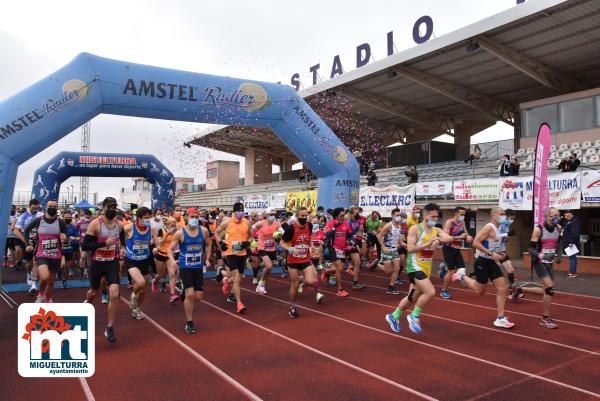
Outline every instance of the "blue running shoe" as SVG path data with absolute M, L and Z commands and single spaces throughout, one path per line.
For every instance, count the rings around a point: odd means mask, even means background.
M 419 318 L 415 318 L 411 315 L 413 314 L 408 314 L 407 317 L 408 324 L 411 331 L 416 334 L 420 334 L 422 330 L 420 324 L 420 320 Z
M 440 295 L 442 298 L 447 299 L 452 299 L 452 297 L 450 293 L 446 290 L 441 290 Z
M 391 330 L 394 332 L 399 333 L 401 332 L 401 328 L 399 322 L 399 321 L 394 318 L 392 313 L 390 313 L 386 315 L 386 320 L 390 326 Z
M 445 263 L 441 262 L 439 266 L 439 278 L 443 280 L 444 278 L 447 273 L 446 267 Z
M 401 285 L 403 285 L 405 283 L 399 276 L 396 281 L 396 284 Z
M 102 294 L 101 299 L 101 303 L 104 304 L 108 304 L 109 300 L 109 298 L 108 294 Z

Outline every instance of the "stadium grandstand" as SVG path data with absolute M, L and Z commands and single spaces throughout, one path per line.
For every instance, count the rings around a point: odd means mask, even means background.
M 556 171 L 560 161 L 576 152 L 581 162 L 580 170 L 600 168 L 600 33 L 600 2 L 593 0 L 545 0 L 528 2 L 458 30 L 304 89 L 300 93 L 351 150 L 361 164 L 372 163 L 378 178 L 377 186 L 407 184 L 406 165 L 416 165 L 420 182 L 448 181 L 499 176 L 497 160 L 505 153 L 520 160 L 520 175 L 531 175 L 537 130 L 541 122 L 548 122 L 552 128 L 550 171 Z M 188 144 L 222 151 L 244 157 L 246 166 L 244 185 L 232 188 L 188 193 L 177 198 L 180 204 L 200 206 L 231 205 L 233 201 L 253 194 L 293 191 L 316 187 L 316 179 L 301 184 L 291 166 L 300 160 L 269 130 L 228 126 L 188 140 Z M 473 152 L 471 137 L 499 122 L 507 124 L 514 129 L 514 140 L 480 144 L 481 156 L 471 164 L 464 161 Z M 446 210 L 459 204 L 469 206 L 473 230 L 489 218 L 489 210 L 497 201 L 455 201 L 452 195 L 444 195 L 438 201 Z M 582 203 L 580 217 L 584 220 L 600 222 L 596 208 L 600 203 Z M 600 256 L 600 232 L 587 228 L 592 240 L 597 241 L 590 252 Z M 531 213 L 522 212 L 521 227 L 532 227 Z M 523 235 L 513 253 L 520 254 L 529 239 Z M 453 144 L 434 141 L 444 133 L 453 137 Z M 271 174 L 271 165 L 280 166 L 280 174 Z M 429 198 L 417 197 L 417 204 L 423 204 Z M 361 185 L 366 185 L 366 177 L 361 177 Z

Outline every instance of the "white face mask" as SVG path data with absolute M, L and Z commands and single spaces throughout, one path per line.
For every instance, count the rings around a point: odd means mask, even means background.
M 419 213 L 414 213 L 414 217 L 418 219 L 419 217 L 420 219 L 421 214 Z

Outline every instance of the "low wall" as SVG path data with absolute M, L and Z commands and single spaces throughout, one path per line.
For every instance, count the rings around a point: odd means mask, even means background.
M 600 257 L 582 256 L 578 256 L 577 273 L 584 273 L 591 274 L 600 275 Z M 568 272 L 569 270 L 569 261 L 567 256 L 563 255 L 562 258 L 562 262 L 553 266 L 555 271 Z M 531 258 L 528 252 L 523 252 L 523 263 L 524 267 L 531 268 Z

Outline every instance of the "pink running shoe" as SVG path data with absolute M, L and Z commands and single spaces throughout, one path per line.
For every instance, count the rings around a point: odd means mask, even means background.
M 172 306 L 173 305 L 179 300 L 179 295 L 175 293 L 170 295 L 169 302 Z
M 153 294 L 158 294 L 159 290 L 158 284 L 154 281 L 152 281 L 151 288 Z

